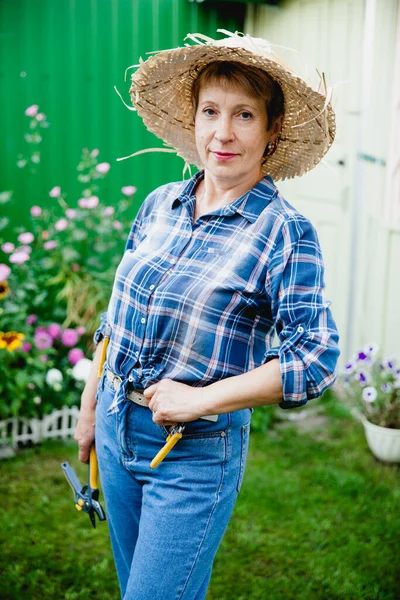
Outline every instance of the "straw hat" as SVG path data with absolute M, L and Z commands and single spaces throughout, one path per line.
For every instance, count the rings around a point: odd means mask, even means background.
M 132 77 L 130 92 L 132 103 L 148 129 L 170 146 L 188 163 L 203 168 L 196 148 L 192 104 L 192 85 L 199 72 L 212 61 L 229 61 L 260 68 L 265 71 L 280 84 L 284 97 L 285 116 L 280 139 L 275 153 L 267 159 L 263 169 L 264 175 L 269 175 L 275 180 L 283 180 L 304 174 L 318 164 L 333 142 L 335 134 L 335 117 L 325 85 L 325 94 L 314 90 L 286 66 L 264 39 L 223 31 L 228 37 L 217 41 L 199 34 L 186 36 L 196 44 L 159 52 L 141 63 Z

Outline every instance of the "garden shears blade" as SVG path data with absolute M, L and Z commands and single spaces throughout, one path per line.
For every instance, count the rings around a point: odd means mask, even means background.
M 66 462 L 62 463 L 61 466 L 64 472 L 65 476 L 73 491 L 74 495 L 75 506 L 78 511 L 82 511 L 88 513 L 92 524 L 95 529 L 96 525 L 95 514 L 101 522 L 107 519 L 106 518 L 104 511 L 98 500 L 99 496 L 98 479 L 98 466 L 96 453 L 94 445 L 90 451 L 90 458 L 88 468 L 88 485 L 82 486 L 73 468 Z

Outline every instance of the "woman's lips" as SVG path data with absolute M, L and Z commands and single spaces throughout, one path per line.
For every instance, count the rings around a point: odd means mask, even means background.
M 236 157 L 237 155 L 234 153 L 219 152 L 213 151 L 212 153 L 217 160 L 220 161 L 228 161 Z

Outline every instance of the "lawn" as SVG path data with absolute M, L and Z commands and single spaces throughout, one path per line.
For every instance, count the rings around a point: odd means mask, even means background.
M 400 471 L 398 467 L 379 463 L 369 453 L 361 426 L 338 412 L 330 416 L 328 426 L 319 432 L 299 433 L 294 425 L 278 427 L 266 434 L 252 433 L 246 474 L 230 525 L 216 558 L 207 600 L 398 600 L 400 596 Z M 106 524 L 101 522 L 94 531 L 87 515 L 77 513 L 73 507 L 72 494 L 60 467 L 61 461 L 68 460 L 76 469 L 81 481 L 85 481 L 86 467 L 78 464 L 74 442 L 50 442 L 37 447 L 19 451 L 17 457 L 0 462 L 1 492 L 0 534 L 1 540 L 1 600 L 86 600 L 91 597 L 106 600 L 119 599 Z

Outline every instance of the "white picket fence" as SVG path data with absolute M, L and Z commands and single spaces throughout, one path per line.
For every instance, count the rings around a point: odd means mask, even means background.
M 0 422 L 0 445 L 10 445 L 15 446 L 19 443 L 38 443 L 45 439 L 54 438 L 60 438 L 64 439 L 73 435 L 76 424 L 79 417 L 79 409 L 74 406 L 72 407 L 64 407 L 49 414 L 44 416 L 40 419 L 33 418 L 29 419 L 21 417 L 11 418 Z

